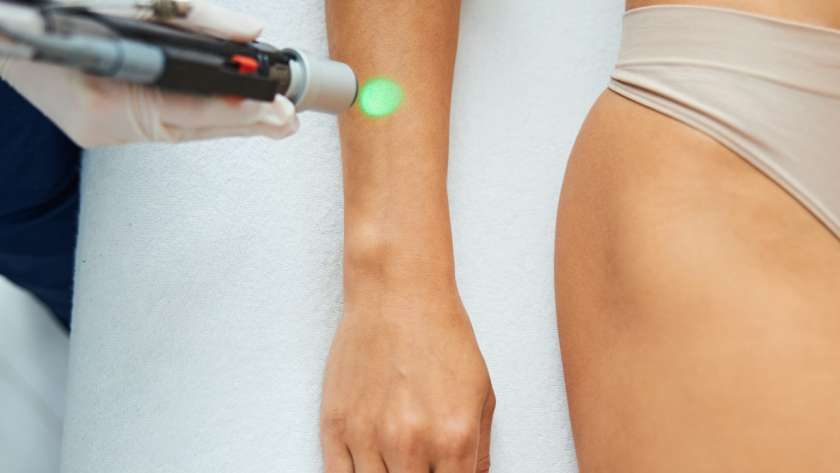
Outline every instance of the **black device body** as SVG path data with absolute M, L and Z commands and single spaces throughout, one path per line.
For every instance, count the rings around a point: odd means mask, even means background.
M 289 68 L 290 55 L 268 44 L 259 42 L 242 43 L 226 40 L 160 23 L 95 13 L 85 8 L 71 7 L 57 7 L 53 3 L 41 7 L 49 32 L 64 34 L 83 32 L 132 40 L 160 48 L 164 54 L 165 62 L 162 74 L 153 85 L 166 89 L 190 94 L 235 96 L 264 101 L 274 101 L 276 94 L 286 94 L 291 80 Z

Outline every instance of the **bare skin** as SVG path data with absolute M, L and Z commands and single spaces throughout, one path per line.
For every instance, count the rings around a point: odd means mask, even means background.
M 581 473 L 748 472 L 833 472 L 840 461 L 840 403 L 840 241 L 786 192 L 746 162 L 704 134 L 608 91 L 594 106 L 582 130 L 569 163 L 558 210 L 556 258 L 557 311 L 570 409 Z M 840 6 L 835 1 L 800 2 L 720 1 L 713 4 L 832 26 L 840 23 Z M 633 1 L 628 8 L 667 2 Z
M 396 114 L 373 120 L 355 109 L 340 117 L 345 197 L 344 317 L 333 342 L 325 374 L 321 432 L 326 473 L 472 473 L 489 471 L 490 424 L 496 403 L 489 375 L 456 286 L 446 184 L 449 141 L 449 109 L 460 12 L 459 1 L 327 0 L 327 22 L 332 56 L 353 65 L 362 84 L 371 77 L 386 76 L 401 84 L 406 98 Z

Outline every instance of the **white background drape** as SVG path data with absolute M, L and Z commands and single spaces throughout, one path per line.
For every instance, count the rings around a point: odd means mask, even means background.
M 88 152 L 83 167 L 81 219 L 63 458 L 64 473 L 247 473 L 320 471 L 317 422 L 322 365 L 341 310 L 342 203 L 339 148 L 334 117 L 305 114 L 300 133 L 290 140 L 236 139 L 175 146 L 149 145 Z M 588 108 L 605 85 L 617 52 L 623 3 L 615 0 L 465 0 L 454 96 L 449 185 L 459 287 L 494 379 L 499 402 L 494 433 L 494 472 L 576 472 L 555 324 L 553 296 L 553 229 L 555 208 L 568 152 Z M 267 22 L 266 40 L 326 53 L 322 0 L 227 0 L 227 6 L 246 10 Z

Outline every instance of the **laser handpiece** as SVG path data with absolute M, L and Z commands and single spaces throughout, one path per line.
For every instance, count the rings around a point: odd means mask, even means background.
M 31 59 L 74 67 L 92 74 L 189 94 L 238 96 L 263 101 L 272 101 L 278 93 L 294 102 L 298 111 L 310 110 L 331 113 L 339 113 L 351 107 L 355 101 L 358 87 L 355 75 L 347 64 L 313 56 L 301 50 L 290 48 L 281 50 L 262 42 L 238 43 L 157 23 L 97 13 L 86 8 L 46 4 L 35 8 L 43 19 L 44 32 L 18 30 L 0 19 L 0 33 L 32 49 Z

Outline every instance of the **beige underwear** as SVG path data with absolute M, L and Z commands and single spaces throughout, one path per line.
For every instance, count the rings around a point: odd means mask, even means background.
M 625 16 L 620 56 L 609 87 L 614 92 L 685 123 L 709 135 L 757 167 L 801 202 L 840 238 L 840 31 L 720 8 L 667 5 L 630 10 Z

